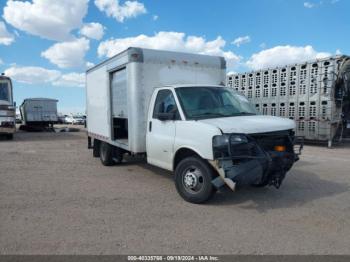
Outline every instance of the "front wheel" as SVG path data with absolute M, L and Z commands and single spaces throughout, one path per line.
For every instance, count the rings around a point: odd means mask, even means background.
M 203 160 L 198 157 L 189 157 L 182 160 L 177 166 L 175 172 L 175 182 L 176 188 L 181 197 L 185 200 L 189 202 L 198 204 L 206 201 L 211 198 L 215 191 L 213 186 L 211 182 L 213 178 L 213 171 L 209 165 Z

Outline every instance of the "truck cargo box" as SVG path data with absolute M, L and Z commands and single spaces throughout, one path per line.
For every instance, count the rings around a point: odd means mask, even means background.
M 27 126 L 34 125 L 48 126 L 50 124 L 58 123 L 57 104 L 58 100 L 46 98 L 29 98 L 24 100 L 20 107 L 20 111 L 23 122 L 23 124 Z
M 88 70 L 86 74 L 86 99 L 88 136 L 99 140 L 104 141 L 133 153 L 142 153 L 146 151 L 146 136 L 148 107 L 151 96 L 155 87 L 180 84 L 199 84 L 224 85 L 226 78 L 226 63 L 223 57 L 146 49 L 132 47 Z

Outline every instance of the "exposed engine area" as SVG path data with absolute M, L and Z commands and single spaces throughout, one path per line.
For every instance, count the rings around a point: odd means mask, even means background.
M 213 141 L 214 151 L 214 156 L 218 159 L 228 178 L 232 179 L 232 181 L 240 185 L 248 185 L 261 186 L 272 185 L 279 189 L 286 174 L 298 159 L 302 146 L 301 141 L 297 141 L 292 130 L 285 130 L 276 132 L 262 133 L 249 135 L 235 134 L 226 135 L 229 145 L 225 147 L 221 141 Z M 299 150 L 294 151 L 294 147 L 299 144 Z

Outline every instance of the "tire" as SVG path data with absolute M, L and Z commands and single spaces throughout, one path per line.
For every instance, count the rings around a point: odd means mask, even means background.
M 100 147 L 101 141 L 97 140 L 98 139 L 94 139 L 93 144 L 93 157 L 100 157 Z
M 175 170 L 175 182 L 176 188 L 181 197 L 186 201 L 197 204 L 204 203 L 212 197 L 215 192 L 214 188 L 211 182 L 214 176 L 214 173 L 210 166 L 203 160 L 198 157 L 189 157 L 182 160 L 177 166 Z
M 7 140 L 13 140 L 14 135 L 12 134 L 7 134 L 6 137 Z
M 113 153 L 114 147 L 109 144 L 105 142 L 101 142 L 100 145 L 100 157 L 101 163 L 105 166 L 112 166 L 114 163 L 113 157 Z
M 114 147 L 112 153 L 112 158 L 114 162 L 114 164 L 117 164 L 118 165 L 122 163 L 123 159 L 123 152 L 120 148 L 116 147 Z

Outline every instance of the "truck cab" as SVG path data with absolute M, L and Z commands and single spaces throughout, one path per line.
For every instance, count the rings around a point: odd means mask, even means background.
M 195 203 L 201 203 L 209 199 L 215 191 L 225 185 L 234 190 L 237 185 L 249 185 L 260 186 L 273 185 L 278 188 L 281 184 L 287 172 L 298 159 L 298 155 L 294 150 L 294 132 L 295 124 L 292 120 L 269 116 L 258 115 L 255 109 L 245 97 L 236 91 L 222 86 L 184 85 L 174 85 L 155 89 L 151 99 L 148 115 L 148 125 L 146 139 L 147 163 L 175 172 L 176 191 L 186 200 Z
M 7 139 L 13 139 L 13 135 L 15 131 L 15 107 L 13 99 L 13 92 L 11 79 L 1 74 L 0 79 L 0 136 L 6 136 Z

